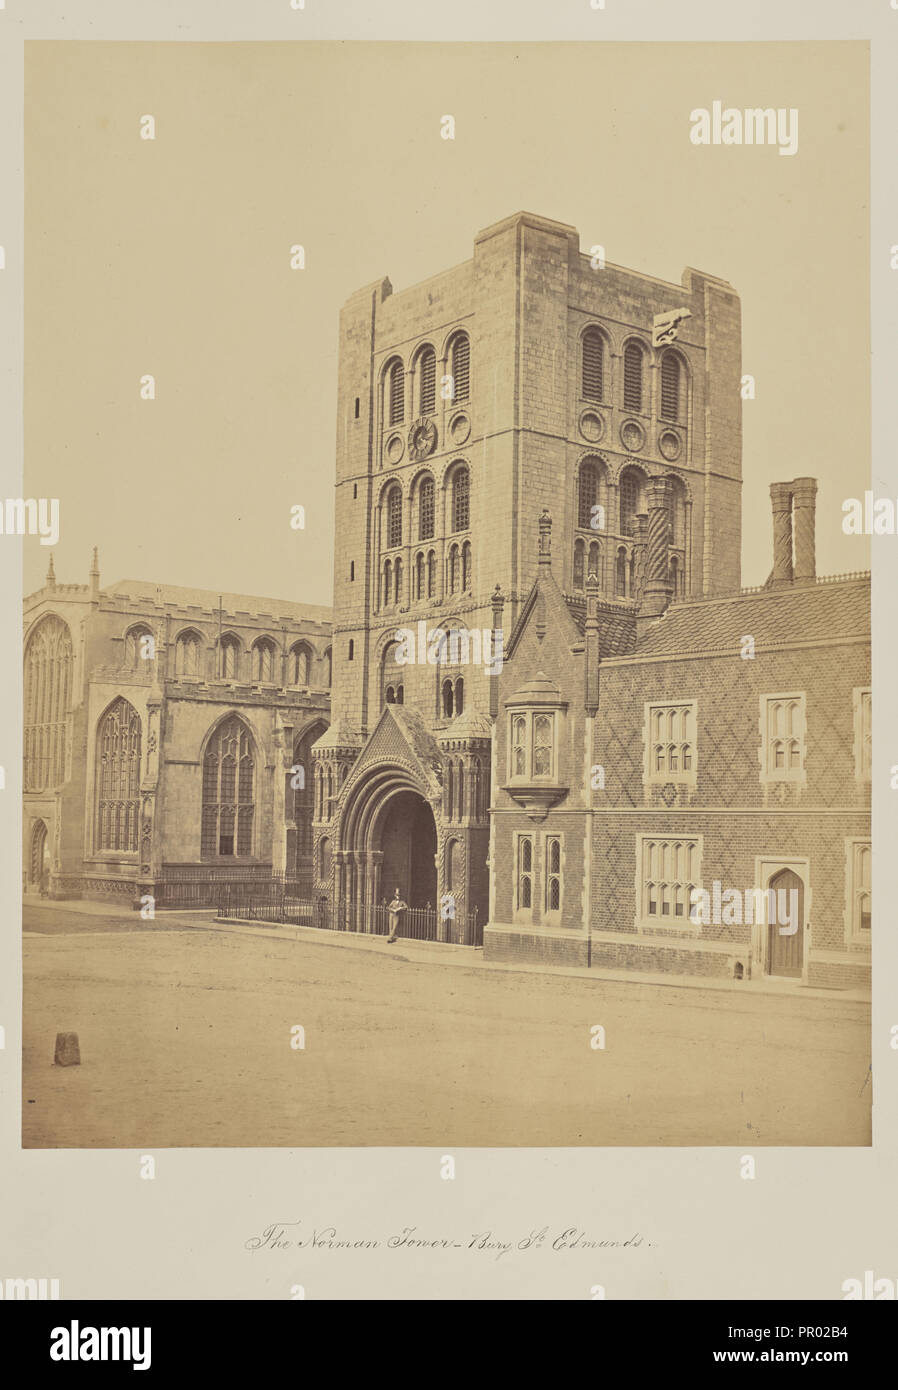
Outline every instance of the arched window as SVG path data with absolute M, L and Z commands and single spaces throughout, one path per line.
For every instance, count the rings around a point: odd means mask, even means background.
M 424 415 L 431 414 L 435 411 L 436 393 L 436 357 L 434 349 L 428 346 L 420 354 L 418 360 L 419 385 L 418 404 L 419 414 Z
M 623 404 L 626 411 L 642 412 L 643 386 L 643 351 L 638 344 L 631 342 L 626 346 L 624 354 L 624 373 Z
M 454 689 L 453 680 L 446 678 L 442 684 L 442 713 L 445 718 L 452 718 L 454 710 Z
M 673 351 L 668 351 L 662 356 L 660 376 L 660 414 L 662 419 L 678 422 L 680 414 L 680 393 L 681 365 L 678 356 Z
M 629 597 L 636 597 L 637 586 L 636 579 L 636 555 L 634 551 L 630 556 L 629 565 Z
M 260 683 L 271 683 L 275 681 L 277 650 L 274 643 L 270 639 L 262 638 L 255 642 L 252 649 L 252 659 L 253 681 Z
M 457 840 L 451 839 L 448 843 L 446 848 L 445 865 L 446 888 L 450 891 L 454 888 L 457 874 L 456 861 L 459 850 Z
M 462 715 L 464 708 L 464 681 L 462 677 L 458 677 L 455 681 L 454 690 L 454 712 L 455 716 Z
M 593 526 L 593 519 L 602 516 L 592 510 L 600 503 L 604 505 L 605 499 L 605 471 L 601 464 L 588 458 L 580 466 L 578 482 L 578 526 L 582 529 L 593 530 L 602 528 Z
M 430 550 L 427 559 L 427 595 L 430 599 L 435 596 L 436 573 L 436 555 L 434 550 Z
M 399 486 L 394 486 L 389 489 L 387 500 L 387 548 L 394 548 L 402 545 L 402 495 Z
M 329 837 L 323 837 L 319 846 L 319 876 L 322 881 L 326 881 L 330 879 L 332 858 L 331 849 L 331 842 Z
M 627 554 L 624 548 L 620 547 L 617 552 L 615 572 L 615 592 L 618 597 L 626 597 L 627 587 Z
M 452 532 L 458 532 L 468 529 L 470 521 L 470 491 L 469 474 L 467 468 L 462 467 L 456 470 L 452 482 Z
M 383 603 L 385 607 L 391 605 L 393 596 L 392 583 L 392 564 L 390 560 L 387 560 L 384 565 L 383 584 Z
M 468 401 L 470 397 L 470 346 L 467 334 L 459 333 L 453 338 L 450 349 L 450 374 L 452 378 L 452 395 L 451 399 L 453 403 Z
M 404 406 L 405 384 L 404 368 L 402 362 L 396 359 L 390 367 L 387 375 L 388 389 L 388 404 L 387 417 L 390 427 L 404 422 Z
M 397 558 L 394 565 L 394 588 L 395 604 L 400 604 L 402 597 L 402 589 L 403 567 L 402 560 Z
M 683 594 L 683 578 L 682 569 L 678 560 L 675 556 L 670 559 L 670 580 L 674 598 Z
M 38 791 L 58 785 L 64 780 L 66 757 L 66 721 L 72 685 L 73 649 L 68 626 L 53 614 L 40 620 L 27 641 L 24 663 L 24 781 L 25 790 Z
M 472 551 L 471 542 L 465 541 L 462 547 L 461 556 L 461 587 L 463 592 L 470 592 L 472 587 L 471 565 Z
M 574 548 L 573 579 L 573 587 L 578 590 L 584 589 L 584 576 L 585 544 L 583 540 L 578 538 L 575 543 Z
M 636 516 L 644 510 L 644 476 L 637 468 L 624 468 L 620 480 L 620 515 L 621 535 L 632 536 L 636 531 Z
M 404 666 L 396 660 L 399 649 L 399 642 L 393 641 L 388 644 L 384 651 L 381 662 L 381 680 L 382 704 L 404 704 Z
M 288 654 L 288 684 L 295 686 L 307 686 L 311 684 L 311 665 L 312 653 L 310 647 L 304 642 L 297 642 L 291 648 Z
M 584 333 L 582 341 L 582 394 L 584 398 L 601 401 L 604 394 L 604 338 L 597 328 L 591 327 Z
M 415 571 L 414 592 L 416 600 L 422 600 L 425 596 L 425 561 L 423 552 L 418 552 L 415 559 Z
M 332 650 L 329 646 L 325 651 L 323 657 L 325 669 L 325 684 L 327 689 L 331 689 L 332 679 Z
M 685 486 L 680 478 L 674 477 L 669 479 L 668 490 L 668 500 L 670 520 L 670 544 L 676 548 L 684 548 L 686 541 L 686 504 L 687 500 Z
M 431 539 L 434 534 L 434 480 L 430 475 L 426 475 L 420 482 L 418 496 L 418 536 L 419 540 Z
M 221 639 L 219 647 L 219 678 L 226 680 L 236 680 L 238 676 L 240 653 L 240 648 L 238 640 L 230 634 Z
M 448 590 L 450 594 L 454 594 L 458 588 L 459 570 L 459 547 L 454 543 L 450 548 L 448 559 Z
M 124 665 L 129 669 L 148 669 L 144 663 L 154 657 L 154 646 L 152 629 L 143 623 L 134 626 L 126 633 L 124 647 Z
M 203 764 L 201 847 L 203 859 L 223 857 L 251 856 L 253 845 L 254 794 L 254 762 L 252 742 L 248 728 L 238 716 L 232 714 L 214 732 L 207 747 Z
M 33 827 L 31 842 L 30 883 L 40 888 L 43 893 L 48 888 L 49 876 L 48 829 L 46 823 L 42 820 L 38 820 Z
M 200 674 L 200 662 L 201 640 L 198 634 L 191 630 L 178 634 L 175 646 L 175 675 L 196 677 Z
M 138 848 L 138 828 L 141 754 L 141 728 L 138 714 L 128 701 L 119 696 L 101 718 L 97 733 L 96 812 L 96 850 L 135 853 Z
M 601 550 L 598 542 L 592 542 L 589 546 L 589 553 L 587 574 L 587 578 L 594 575 L 601 583 Z

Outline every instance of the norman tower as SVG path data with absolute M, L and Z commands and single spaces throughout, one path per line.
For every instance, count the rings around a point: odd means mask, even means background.
M 430 667 L 391 670 L 390 647 L 396 628 L 455 625 L 482 630 L 492 626 L 490 596 L 498 583 L 506 599 L 505 624 L 510 629 L 535 575 L 537 520 L 546 505 L 553 513 L 553 544 L 564 590 L 575 595 L 595 570 L 603 601 L 631 606 L 638 599 L 641 522 L 654 505 L 667 509 L 671 530 L 670 587 L 673 595 L 702 597 L 739 587 L 741 457 L 740 304 L 730 285 L 688 268 L 678 286 L 581 255 L 577 231 L 569 226 L 520 212 L 475 237 L 473 259 L 398 294 L 387 278 L 354 293 L 341 312 L 337 419 L 334 713 L 364 735 L 374 726 L 386 695 L 412 703 L 430 723 L 450 714 Z M 686 310 L 670 345 L 653 347 L 655 318 Z M 488 704 L 484 671 L 465 671 L 463 703 Z
M 553 515 L 552 544 L 558 582 L 575 602 L 595 572 L 602 606 L 615 613 L 662 612 L 672 596 L 703 596 L 739 587 L 741 452 L 739 297 L 724 281 L 687 269 L 679 286 L 610 265 L 580 252 L 578 233 L 567 225 L 520 212 L 477 234 L 471 260 L 397 294 L 387 278 L 358 290 L 344 305 L 340 321 L 337 421 L 333 724 L 316 749 L 319 778 L 316 806 L 319 893 L 381 902 L 379 832 L 354 829 L 349 843 L 345 813 L 364 765 L 369 774 L 385 707 L 398 708 L 423 761 L 416 792 L 435 808 L 436 830 L 423 852 L 438 865 L 420 898 L 445 892 L 447 778 L 453 821 L 458 821 L 457 779 L 464 784 L 461 895 L 480 898 L 488 841 L 486 779 L 496 692 L 484 656 L 484 636 L 500 625 L 506 643 L 536 577 L 538 519 L 547 507 Z M 437 666 L 428 662 L 426 637 L 437 627 L 467 633 Z M 646 573 L 645 557 L 663 531 L 665 564 Z M 414 633 L 416 661 L 404 662 L 398 633 Z M 677 319 L 668 343 L 657 339 L 659 315 Z

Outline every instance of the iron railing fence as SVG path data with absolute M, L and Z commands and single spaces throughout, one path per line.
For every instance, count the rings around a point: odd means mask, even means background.
M 267 882 L 230 882 L 221 884 L 218 897 L 218 916 L 227 919 L 310 926 L 325 930 L 346 931 L 386 937 L 392 929 L 389 904 L 352 904 L 339 899 L 335 904 L 322 896 L 316 903 L 311 891 L 304 891 L 301 879 L 273 879 Z M 405 939 L 425 941 L 450 940 L 473 946 L 482 946 L 483 932 L 477 911 L 457 915 L 453 921 L 441 923 L 439 910 L 426 906 L 406 909 L 400 916 L 397 936 Z M 461 922 L 464 931 L 457 930 Z

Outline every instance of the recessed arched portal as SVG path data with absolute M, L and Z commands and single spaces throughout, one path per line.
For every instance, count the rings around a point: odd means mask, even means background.
M 396 887 L 410 907 L 435 906 L 437 901 L 437 872 L 436 865 L 437 835 L 432 809 L 422 796 L 408 789 L 391 796 L 375 829 L 376 846 L 384 856 L 381 862 L 381 884 L 383 895 L 390 899 Z
M 350 792 L 340 818 L 339 843 L 335 848 L 334 895 L 337 903 L 343 905 L 343 918 L 352 930 L 376 930 L 372 910 L 392 897 L 396 887 L 409 907 L 437 907 L 439 890 L 436 859 L 438 837 L 433 806 L 420 782 L 406 767 L 384 764 L 372 769 Z

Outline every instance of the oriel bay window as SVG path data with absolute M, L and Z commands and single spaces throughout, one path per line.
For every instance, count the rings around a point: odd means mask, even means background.
M 539 673 L 506 703 L 508 723 L 506 771 L 506 791 L 528 810 L 546 809 L 566 793 L 567 787 L 562 784 L 559 757 L 566 706 L 555 683 L 543 673 Z

